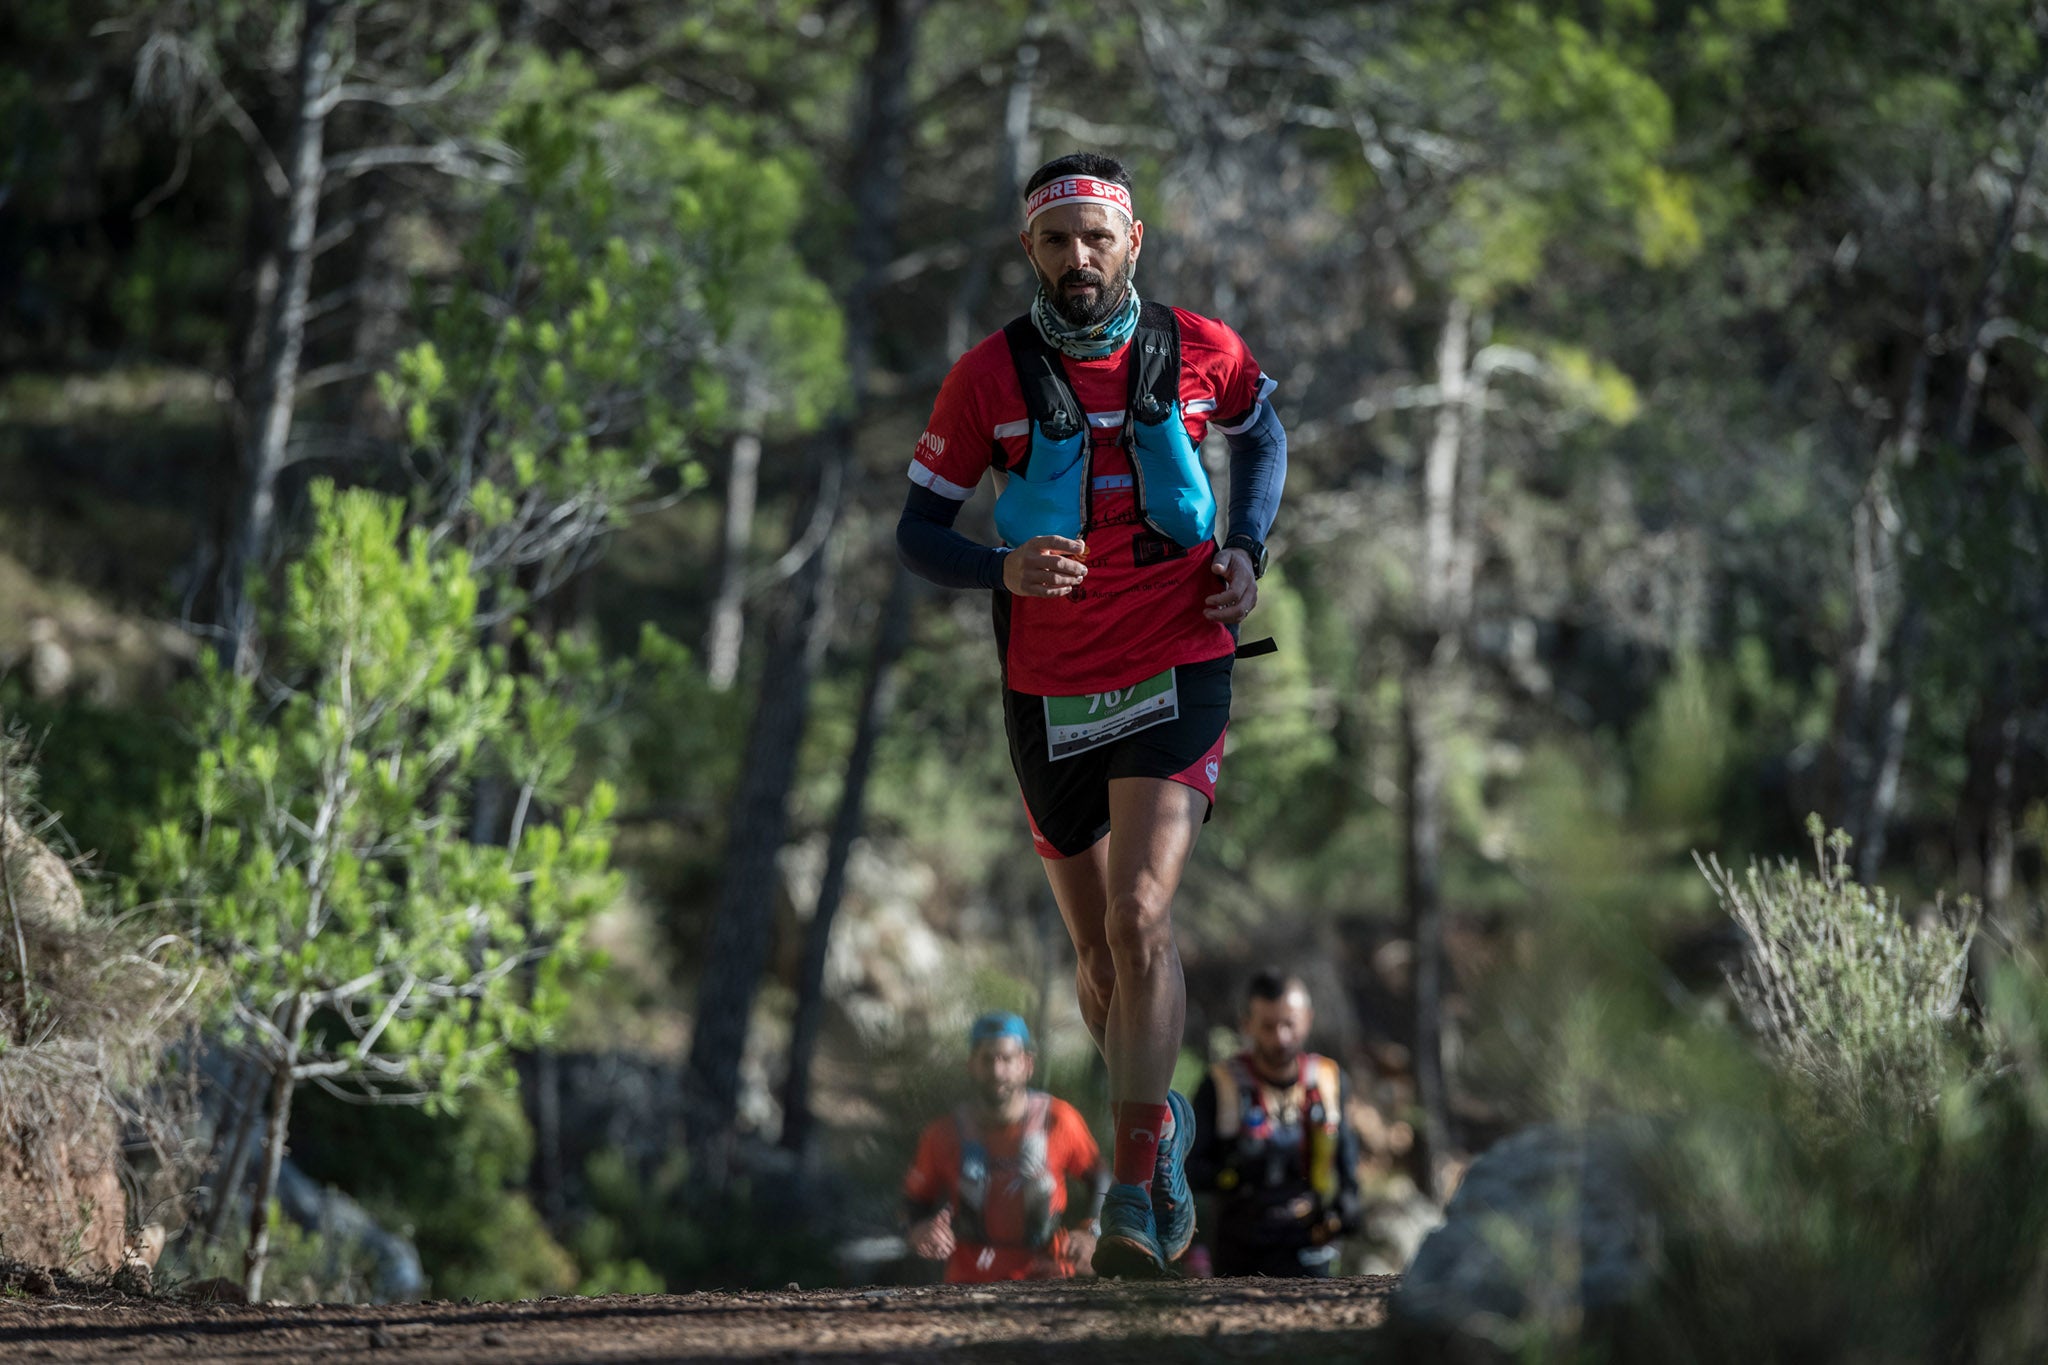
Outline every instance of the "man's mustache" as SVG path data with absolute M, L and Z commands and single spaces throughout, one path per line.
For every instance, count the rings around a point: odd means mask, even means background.
M 1097 272 L 1087 270 L 1077 269 L 1068 272 L 1061 277 L 1060 284 L 1062 288 L 1083 285 L 1088 285 L 1100 288 L 1104 283 L 1103 277 Z

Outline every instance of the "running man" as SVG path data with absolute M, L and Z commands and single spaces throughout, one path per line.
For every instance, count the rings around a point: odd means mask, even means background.
M 1187 1099 L 1169 1088 L 1185 1025 L 1185 987 L 1171 919 L 1172 898 L 1214 798 L 1228 719 L 1237 627 L 1253 609 L 1285 470 L 1285 437 L 1267 399 L 1273 387 L 1235 331 L 1219 321 L 1141 300 L 1133 282 L 1144 239 L 1126 168 L 1108 156 L 1078 152 L 1043 165 L 1026 184 L 1020 241 L 1039 285 L 1030 310 L 962 355 L 946 378 L 909 470 L 912 486 L 898 529 L 899 552 L 910 569 L 946 587 L 991 589 L 1003 680 L 1005 728 L 1029 826 L 1077 953 L 1080 1012 L 1107 1064 L 1114 1121 L 1113 1174 L 1093 1263 L 1103 1276 L 1162 1277 L 1193 1240 L 1194 1208 L 1183 1165 L 1195 1128 Z M 960 508 L 990 469 L 996 472 L 998 548 L 978 544 L 952 528 Z M 1216 502 L 1196 451 L 1212 423 L 1227 436 L 1231 454 L 1226 536 L 1216 545 Z
M 1218 1216 L 1204 1238 L 1212 1246 L 1214 1273 L 1220 1276 L 1318 1277 L 1332 1274 L 1339 1238 L 1357 1230 L 1363 1221 L 1357 1174 L 1360 1144 L 1348 1119 L 1350 1087 L 1337 1062 L 1304 1049 L 1315 1019 L 1307 986 L 1296 976 L 1269 967 L 1255 974 L 1247 985 L 1241 1027 L 1246 1050 L 1214 1066 L 1193 1097 L 1199 1137 L 1188 1161 L 1193 1188 L 1218 1194 Z
M 903 1186 L 909 1248 L 920 1257 L 944 1262 L 947 1283 L 1069 1277 L 1092 1256 L 1095 1224 L 1108 1180 L 1093 1133 L 1072 1105 L 1029 1087 L 1035 1061 L 1030 1031 L 1020 1016 L 993 1011 L 976 1019 L 970 1028 L 968 1068 L 974 1091 L 971 1101 L 927 1126 Z M 1078 1218 L 1066 1219 L 1068 1182 L 1083 1185 L 1089 1196 Z

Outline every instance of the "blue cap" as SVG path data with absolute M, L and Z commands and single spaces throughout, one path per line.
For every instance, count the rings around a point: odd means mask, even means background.
M 1007 1037 L 1016 1038 L 1027 1050 L 1033 1046 L 1030 1030 L 1022 1017 L 1012 1012 L 990 1011 L 974 1019 L 969 1031 L 970 1050 L 985 1041 Z

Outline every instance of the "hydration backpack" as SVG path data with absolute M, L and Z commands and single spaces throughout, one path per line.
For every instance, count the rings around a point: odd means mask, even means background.
M 1305 1182 L 1325 1208 L 1333 1204 L 1339 1193 L 1337 1158 L 1343 1120 L 1340 1101 L 1342 1080 L 1335 1060 L 1313 1053 L 1303 1053 L 1294 1085 L 1278 1092 L 1284 1104 L 1295 1110 L 1302 1135 L 1298 1159 L 1284 1166 L 1274 1161 L 1252 1164 L 1252 1170 L 1263 1170 L 1263 1184 L 1270 1187 L 1298 1180 Z M 1216 1134 L 1221 1139 L 1242 1143 L 1243 1149 L 1262 1150 L 1272 1141 L 1278 1123 L 1264 1099 L 1269 1086 L 1260 1080 L 1245 1054 L 1211 1068 L 1217 1094 Z
M 1058 1179 L 1048 1164 L 1048 1140 L 1051 1097 L 1046 1092 L 1031 1091 L 1021 1139 L 1015 1157 L 992 1159 L 984 1135 L 969 1106 L 963 1105 L 955 1113 L 960 1155 L 955 1231 L 962 1241 L 994 1246 L 986 1228 L 990 1199 L 1017 1201 L 1024 1241 L 1013 1244 L 1036 1250 L 1050 1242 L 1059 1224 L 1051 1203 Z
M 1013 547 L 1041 534 L 1081 539 L 1090 523 L 1092 445 L 1087 418 L 1066 377 L 1061 359 L 1025 314 L 1006 325 L 1004 331 L 1027 410 L 1030 444 L 1024 461 L 1012 469 L 994 508 L 998 533 Z M 1212 537 L 1217 509 L 1216 499 L 1183 420 L 1179 397 L 1180 352 L 1178 323 L 1170 306 L 1143 301 L 1132 340 L 1123 442 L 1130 454 L 1141 521 L 1186 551 Z

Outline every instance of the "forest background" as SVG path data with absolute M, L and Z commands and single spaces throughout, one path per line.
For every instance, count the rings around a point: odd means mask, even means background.
M 198 1127 L 206 1178 L 169 1216 L 191 1266 L 235 1262 L 231 1209 L 267 1121 L 313 1180 L 340 1187 L 417 1243 L 435 1294 L 500 1295 L 847 1277 L 846 1248 L 893 1228 L 893 1190 L 917 1126 L 956 1094 L 959 1025 L 989 1004 L 1024 1008 L 1046 1039 L 1042 1073 L 1077 1100 L 1094 1084 L 1066 981 L 1072 968 L 1005 769 L 985 600 L 923 589 L 895 565 L 903 467 L 951 358 L 1024 307 L 1032 283 L 1013 238 L 1021 177 L 1048 156 L 1089 147 L 1127 160 L 1150 234 L 1144 293 L 1231 322 L 1280 386 L 1291 473 L 1256 620 L 1281 652 L 1242 666 L 1221 806 L 1176 904 L 1193 988 L 1188 1068 L 1224 1042 L 1244 973 L 1270 959 L 1308 973 L 1324 1033 L 1375 1108 L 1382 1193 L 1426 1200 L 1499 1133 L 1591 1103 L 1584 1050 L 1621 1021 L 1713 993 L 1731 935 L 1691 856 L 1797 853 L 1809 811 L 1848 833 L 1850 873 L 1919 905 L 1968 892 L 2009 945 L 2040 936 L 2048 812 L 2048 350 L 2041 152 L 2048 111 L 2048 16 L 2020 0 L 1451 3 L 655 0 L 17 0 L 0 15 L 0 696 L 106 906 L 170 919 L 211 983 Z M 367 1293 L 371 1272 L 281 1222 L 289 1284 Z

